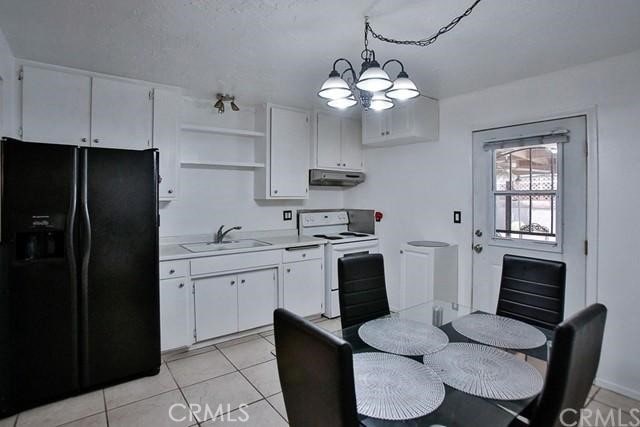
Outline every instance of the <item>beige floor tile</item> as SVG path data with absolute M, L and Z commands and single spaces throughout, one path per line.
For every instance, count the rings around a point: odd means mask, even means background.
M 590 397 L 591 399 L 600 388 L 594 385 L 593 385 L 590 390 L 588 395 L 589 399 Z
M 334 332 L 338 331 L 342 329 L 341 322 L 340 318 L 336 318 L 332 319 L 324 320 L 322 321 L 317 323 L 317 327 L 318 326 L 330 332 Z
M 186 351 L 187 350 L 167 353 L 163 355 L 163 359 L 167 362 L 184 358 L 189 357 L 208 352 L 217 350 L 217 347 L 213 345 L 200 348 Z
M 275 346 L 275 335 L 267 335 L 269 336 L 264 336 L 263 338 Z
M 262 400 L 252 404 L 242 410 L 238 410 L 228 414 L 222 419 L 218 419 L 202 424 L 204 426 L 227 424 L 234 425 L 240 425 L 244 427 L 286 427 L 287 423 L 283 419 L 266 400 Z
M 618 408 L 613 408 L 609 406 L 593 400 L 589 404 L 586 409 L 582 414 L 582 421 L 579 427 L 604 427 L 627 426 L 633 426 L 632 422 L 638 422 L 627 413 Z
M 167 364 L 176 381 L 180 387 L 186 386 L 209 379 L 235 371 L 233 365 L 217 350 L 190 357 L 169 362 Z
M 69 423 L 62 426 L 63 427 L 107 427 L 106 413 L 102 413 L 98 414 Z
M 19 415 L 17 425 L 18 427 L 33 426 L 41 427 L 50 426 L 56 426 L 67 423 L 105 411 L 103 392 L 100 390 L 89 393 L 32 409 L 24 412 Z
M 157 396 L 113 409 L 108 411 L 109 427 L 184 427 L 196 424 L 195 420 L 190 419 L 190 414 L 186 403 L 181 394 L 177 389 Z M 170 411 L 173 416 L 177 421 L 171 420 Z
M 260 333 L 261 336 L 265 337 L 269 336 L 273 336 L 274 334 L 274 330 L 269 330 L 271 331 L 268 331 Z
M 274 349 L 274 345 L 261 337 L 259 340 L 254 340 L 244 343 L 221 349 L 225 356 L 240 370 L 253 365 L 271 360 L 275 358 L 270 352 Z
M 0 419 L 0 427 L 13 427 L 15 423 L 16 419 L 16 418 L 15 414 L 14 416 L 7 417 Z
M 242 404 L 250 404 L 263 398 L 248 381 L 238 372 L 229 374 L 184 388 L 183 392 L 190 405 L 197 404 L 203 409 L 196 415 L 200 421 L 205 421 L 211 418 L 215 413 L 226 413 L 238 408 Z
M 594 400 L 615 408 L 621 408 L 623 411 L 628 412 L 634 408 L 638 408 L 640 411 L 640 402 L 630 398 L 622 395 L 603 388 L 602 388 L 594 395 Z
M 268 362 L 256 365 L 242 370 L 242 372 L 245 376 L 258 390 L 264 396 L 270 396 L 281 391 L 281 388 L 278 374 L 277 361 L 273 360 Z
M 288 421 L 287 412 L 286 414 L 286 409 L 282 393 L 279 393 L 275 395 L 268 398 L 267 399 L 275 408 L 284 419 Z
M 110 409 L 160 394 L 172 390 L 177 389 L 177 385 L 168 369 L 166 365 L 162 363 L 159 374 L 151 377 L 146 377 L 104 389 L 107 409 Z
M 246 336 L 226 341 L 216 344 L 216 346 L 220 349 L 247 342 L 262 338 L 260 334 L 254 334 Z

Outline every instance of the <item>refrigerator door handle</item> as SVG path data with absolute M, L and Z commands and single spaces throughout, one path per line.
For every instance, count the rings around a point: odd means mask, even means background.
M 80 336 L 81 372 L 83 385 L 87 383 L 89 379 L 89 343 L 88 339 L 89 335 L 88 326 L 89 325 L 88 314 L 89 268 L 91 250 L 91 227 L 88 203 L 88 150 L 83 149 L 80 165 L 81 185 L 80 192 L 82 235 L 81 265 L 80 280 Z
M 73 325 L 78 325 L 78 280 L 76 242 L 76 223 L 78 199 L 78 166 L 79 160 L 78 155 L 78 151 L 74 149 L 73 156 L 73 172 L 71 176 L 71 182 L 69 206 L 67 217 L 65 235 L 65 249 L 69 275 L 69 286 L 73 289 L 71 305 L 73 307 L 72 318 Z M 76 338 L 73 341 L 73 352 L 74 353 L 76 365 L 78 361 L 78 332 L 77 327 L 73 332 Z M 73 376 L 73 380 L 76 385 L 79 384 L 78 371 L 74 371 Z

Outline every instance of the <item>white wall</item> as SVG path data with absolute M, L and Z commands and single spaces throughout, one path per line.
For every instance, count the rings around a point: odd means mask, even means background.
M 378 228 L 387 262 L 388 279 L 392 287 L 399 282 L 399 244 L 410 239 L 423 239 L 443 240 L 459 244 L 460 280 L 463 302 L 470 300 L 472 223 L 471 131 L 492 125 L 515 123 L 597 106 L 599 153 L 599 241 L 590 243 L 598 245 L 598 301 L 606 305 L 609 309 L 603 354 L 598 378 L 601 384 L 636 397 L 640 397 L 640 342 L 635 331 L 640 324 L 640 231 L 637 214 L 640 207 L 640 51 L 443 100 L 440 104 L 440 138 L 439 142 L 367 150 L 365 156 L 369 173 L 367 182 L 345 194 L 350 206 L 375 208 L 384 212 L 385 218 Z M 452 210 L 463 210 L 463 224 L 452 224 Z M 397 292 L 391 289 L 389 298 L 397 298 Z
M 13 103 L 14 96 L 15 66 L 15 61 L 12 52 L 4 35 L 0 28 L 0 136 L 14 136 L 14 130 Z
M 213 232 L 221 225 L 242 225 L 244 230 L 268 230 L 297 229 L 295 210 L 318 208 L 343 208 L 343 190 L 327 188 L 310 189 L 309 199 L 305 201 L 256 201 L 253 197 L 254 191 L 253 170 L 241 169 L 193 168 L 182 167 L 180 171 L 179 196 L 177 201 L 161 204 L 161 222 L 160 233 L 162 237 L 209 233 Z M 253 161 L 253 138 L 185 132 L 179 132 L 181 156 L 187 160 Z M 255 111 L 250 107 L 240 105 L 240 112 L 233 112 L 229 107 L 224 114 L 219 114 L 213 109 L 211 101 L 184 97 L 181 122 L 192 123 L 228 128 L 254 130 Z M 294 211 L 292 221 L 282 221 L 282 213 L 285 209 Z

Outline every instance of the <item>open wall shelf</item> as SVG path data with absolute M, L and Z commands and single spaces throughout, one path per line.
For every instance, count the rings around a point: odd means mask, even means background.
M 180 162 L 182 167 L 193 168 L 231 168 L 250 169 L 263 168 L 265 163 L 247 162 L 221 161 L 194 161 L 184 160 Z
M 183 131 L 206 133 L 224 135 L 228 135 L 250 137 L 260 137 L 264 136 L 264 133 L 250 130 L 243 130 L 239 129 L 225 128 L 202 125 L 186 123 L 184 123 L 179 127 Z

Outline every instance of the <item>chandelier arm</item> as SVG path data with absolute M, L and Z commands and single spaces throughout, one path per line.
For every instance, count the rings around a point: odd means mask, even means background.
M 436 33 L 429 37 L 418 40 L 400 40 L 389 38 L 375 32 L 369 23 L 367 17 L 365 19 L 365 33 L 370 33 L 375 38 L 381 41 L 394 44 L 419 46 L 424 47 L 431 45 L 442 35 L 450 31 L 464 18 L 470 15 L 474 9 L 482 0 L 475 0 L 473 4 L 462 14 L 453 19 L 450 23 L 440 28 Z
M 386 61 L 382 66 L 383 71 L 387 65 L 394 62 L 399 64 L 401 68 L 401 73 L 403 73 L 405 72 L 403 63 L 400 61 L 396 59 L 391 59 L 387 61 Z
M 350 71 L 354 82 L 358 81 L 357 80 L 355 72 L 353 66 L 349 60 L 345 58 L 338 58 L 338 59 L 334 61 L 333 68 L 334 71 L 338 71 L 336 69 L 338 63 L 342 61 L 346 62 L 348 64 L 348 68 L 344 70 L 341 74 L 341 77 L 345 75 L 343 74 L 349 71 Z

